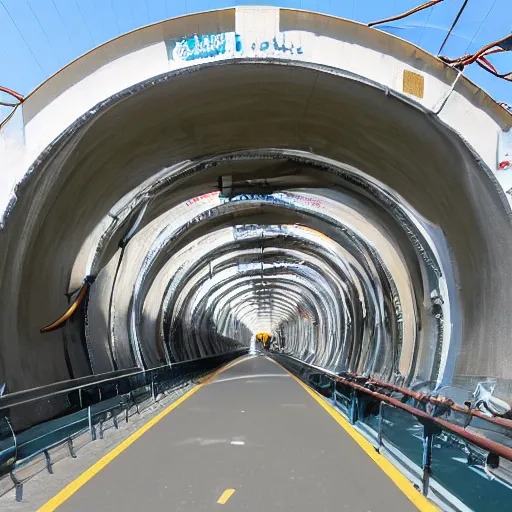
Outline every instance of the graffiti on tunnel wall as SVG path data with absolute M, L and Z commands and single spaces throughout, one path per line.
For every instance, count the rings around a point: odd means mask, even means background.
M 194 35 L 192 38 L 176 41 L 170 57 L 174 60 L 179 61 L 189 61 L 199 59 L 209 58 L 233 52 L 232 39 L 229 33 L 219 33 L 221 34 L 201 35 Z
M 301 43 L 297 34 L 279 33 L 272 37 L 264 38 L 245 37 L 234 32 L 226 32 L 217 34 L 194 35 L 193 37 L 166 41 L 169 59 L 176 63 L 212 58 L 225 58 L 258 56 L 269 57 L 296 56 L 304 53 Z

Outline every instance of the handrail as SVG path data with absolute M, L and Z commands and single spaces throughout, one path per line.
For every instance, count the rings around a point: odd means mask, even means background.
M 40 387 L 8 394 L 0 397 L 0 412 L 5 409 L 43 399 L 60 395 L 95 385 L 100 385 L 115 381 L 121 378 L 136 376 L 145 372 L 139 368 L 130 368 L 132 369 L 122 370 L 64 381 Z
M 211 373 L 214 369 L 247 353 L 249 348 L 240 348 L 222 353 L 147 370 L 138 369 L 106 374 L 110 377 L 74 385 L 74 381 L 67 381 L 63 387 L 51 394 L 52 385 L 18 393 L 0 398 L 0 408 L 14 437 L 14 448 L 10 443 L 7 450 L 0 451 L 0 478 L 7 477 L 8 473 L 17 491 L 17 501 L 21 500 L 23 482 L 17 480 L 12 471 L 19 465 L 25 465 L 41 453 L 45 454 L 48 470 L 51 474 L 52 456 L 49 452 L 52 448 L 67 442 L 71 456 L 75 458 L 72 438 L 90 430 L 91 440 L 96 440 L 96 426 L 99 421 L 101 438 L 103 422 L 110 418 L 118 429 L 116 410 L 125 415 L 128 422 L 129 410 L 134 406 L 140 415 L 139 405 L 147 400 L 157 402 L 159 396 L 190 382 L 198 376 Z M 66 403 L 59 411 L 52 411 L 48 417 L 37 416 L 28 423 L 24 421 L 26 414 L 39 409 L 33 406 L 23 407 L 28 403 L 40 401 L 43 407 L 52 399 L 61 395 L 68 392 L 68 400 L 58 400 L 57 404 Z M 10 419 L 19 418 L 21 413 L 22 422 L 16 426 Z M 0 488 L 0 495 L 9 489 L 8 485 Z M 6 439 L 0 438 L 0 446 L 5 445 Z M 21 410 L 17 411 L 17 406 L 21 406 Z
M 200 361 L 207 362 L 210 360 L 231 352 L 247 352 L 245 348 L 235 349 L 227 352 L 206 357 L 173 363 L 172 366 L 164 365 L 146 370 L 139 368 L 134 368 L 122 370 L 70 380 L 64 381 L 49 385 L 4 395 L 0 399 L 0 412 L 8 408 L 14 407 L 47 398 L 94 386 L 104 385 L 109 383 L 113 383 L 122 379 L 152 373 L 171 368 L 177 370 L 196 364 Z
M 486 438 L 480 435 L 469 432 L 464 428 L 449 421 L 441 418 L 432 416 L 425 412 L 417 408 L 407 404 L 397 399 L 376 391 L 371 390 L 348 379 L 339 376 L 315 366 L 309 364 L 287 355 L 275 353 L 274 356 L 282 357 L 292 359 L 296 362 L 317 372 L 322 373 L 336 382 L 347 386 L 355 390 L 378 399 L 379 401 L 387 403 L 397 408 L 405 411 L 417 417 L 432 423 L 444 430 L 461 437 L 484 450 L 488 451 L 512 461 L 512 448 L 495 441 Z M 501 419 L 498 421 L 490 421 L 494 423 L 510 428 L 510 421 Z M 435 403 L 449 407 L 445 402 L 429 397 Z M 489 418 L 484 415 L 480 416 L 475 414 L 474 415 L 486 420 L 497 420 L 494 418 Z M 407 391 L 406 395 L 415 398 L 413 391 Z M 459 407 L 464 414 L 469 414 L 469 410 L 465 410 Z M 401 388 L 386 384 L 387 387 L 397 388 L 402 392 Z
M 471 433 L 459 426 L 446 420 L 432 416 L 427 413 L 409 405 L 405 404 L 394 398 L 388 396 L 368 389 L 345 379 L 337 377 L 336 381 L 347 385 L 355 389 L 375 397 L 382 401 L 408 412 L 417 417 L 426 419 L 438 425 L 443 429 L 464 438 L 470 442 L 483 449 L 501 456 L 512 462 L 512 449 L 495 441 L 490 440 L 479 435 Z
M 450 399 L 445 397 L 439 398 L 431 396 L 388 383 L 358 375 L 353 373 L 347 372 L 345 375 L 353 379 L 362 380 L 366 383 L 386 388 L 403 394 L 420 402 L 427 401 L 432 404 L 447 407 L 457 412 L 478 418 L 487 422 L 506 428 L 512 429 L 512 420 L 498 417 L 490 417 L 479 411 L 468 407 L 463 407 L 457 404 Z M 316 370 L 332 377 L 343 378 L 342 376 L 313 365 L 308 364 L 306 365 Z M 307 364 L 303 362 L 291 356 L 285 356 L 291 358 L 302 364 Z
M 467 407 L 463 407 L 455 403 L 450 399 L 445 397 L 439 398 L 430 396 L 426 394 L 413 391 L 397 386 L 372 379 L 369 379 L 365 382 L 390 389 L 401 393 L 422 402 L 423 401 L 427 401 L 435 405 L 439 405 L 447 407 L 455 411 L 463 413 L 504 427 L 512 429 L 512 420 L 496 417 L 490 417 L 477 410 Z

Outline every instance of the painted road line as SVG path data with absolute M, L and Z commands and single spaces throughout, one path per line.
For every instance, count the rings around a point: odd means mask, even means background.
M 205 382 L 196 386 L 170 405 L 109 452 L 47 502 L 42 507 L 38 509 L 38 512 L 52 512 L 68 499 L 104 468 L 113 460 L 124 451 L 146 432 L 150 429 L 177 407 L 209 382 Z M 233 366 L 233 364 L 229 364 L 212 374 L 211 380 L 224 371 Z M 235 362 L 239 362 L 244 358 L 238 358 Z
M 292 374 L 285 368 L 277 362 L 269 358 L 268 359 L 276 364 L 306 390 L 309 395 L 338 423 L 395 484 L 421 512 L 439 512 L 439 509 L 414 487 L 414 486 L 390 461 L 376 451 L 372 444 L 361 434 L 333 407 L 312 389 Z
M 217 502 L 217 504 L 225 505 L 227 502 L 232 496 L 235 492 L 235 489 L 226 489 L 219 498 Z

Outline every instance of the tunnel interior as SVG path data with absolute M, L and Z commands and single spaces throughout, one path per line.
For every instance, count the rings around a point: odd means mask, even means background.
M 480 379 L 494 375 L 504 391 L 511 377 L 509 333 L 512 319 L 506 312 L 512 290 L 511 231 L 507 208 L 487 168 L 455 133 L 436 118 L 373 85 L 319 66 L 271 61 L 236 60 L 205 64 L 166 74 L 119 93 L 81 117 L 44 151 L 18 189 L 18 199 L 7 217 L 0 246 L 2 266 L 0 293 L 4 313 L 1 324 L 1 373 L 11 393 L 68 379 L 137 367 L 149 369 L 254 345 L 256 333 L 267 332 L 272 336 L 270 349 L 338 374 L 351 373 L 417 389 L 442 390 L 449 396 L 457 388 L 471 390 Z M 73 314 L 66 322 L 51 324 L 72 306 Z

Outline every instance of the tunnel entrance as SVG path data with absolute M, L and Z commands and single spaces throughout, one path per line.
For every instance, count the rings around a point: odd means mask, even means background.
M 36 162 L 6 223 L 2 256 L 8 275 L 4 273 L 1 292 L 10 312 L 2 322 L 3 340 L 16 340 L 17 351 L 2 350 L 3 372 L 13 391 L 78 376 L 136 367 L 151 367 L 247 346 L 258 331 L 272 332 L 274 349 L 336 372 L 354 372 L 402 385 L 437 388 L 472 374 L 487 375 L 492 355 L 500 350 L 499 334 L 509 330 L 511 318 L 495 306 L 508 298 L 510 225 L 502 199 L 482 165 L 454 133 L 431 116 L 373 86 L 313 65 L 239 60 L 204 65 L 163 75 L 110 98 L 70 127 Z M 78 301 L 83 322 L 75 318 L 56 331 L 40 334 L 40 330 Z M 492 367 L 507 379 L 509 369 Z

